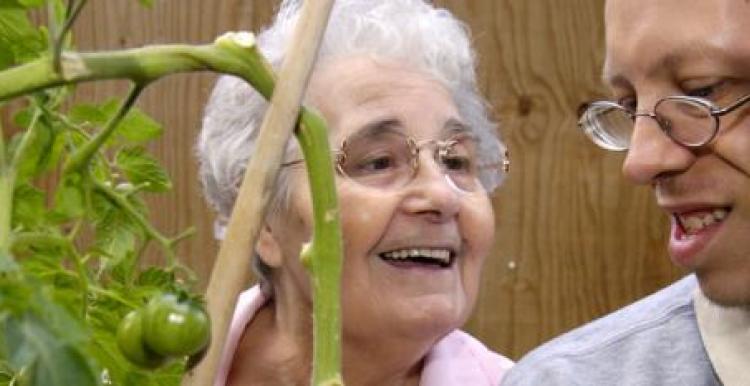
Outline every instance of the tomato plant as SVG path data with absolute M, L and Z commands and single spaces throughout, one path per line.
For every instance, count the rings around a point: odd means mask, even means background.
M 165 236 L 150 223 L 143 195 L 171 190 L 170 178 L 147 150 L 147 143 L 161 136 L 162 127 L 133 106 L 143 90 L 156 79 L 179 72 L 210 71 L 239 76 L 268 100 L 276 84 L 272 68 L 257 48 L 251 33 L 226 33 L 208 45 L 163 45 L 108 52 L 79 53 L 71 50 L 70 29 L 86 0 L 0 0 L 0 109 L 10 99 L 22 97 L 25 102 L 13 118 L 12 139 L 0 128 L 0 385 L 58 386 L 67 385 L 172 385 L 205 354 L 207 359 L 185 378 L 186 385 L 210 385 L 221 350 L 198 350 L 205 339 L 201 333 L 188 345 L 168 348 L 170 352 L 199 352 L 158 365 L 147 344 L 146 311 L 139 311 L 152 297 L 164 292 L 187 294 L 195 280 L 192 273 L 175 258 L 175 245 L 191 232 Z M 299 120 L 300 130 L 295 131 L 305 158 L 312 195 L 315 233 L 300 257 L 314 278 L 314 341 L 313 384 L 340 385 L 340 281 L 342 245 L 333 170 L 325 122 L 311 110 L 291 108 L 302 100 L 304 72 L 309 74 L 315 54 L 309 47 L 318 47 L 333 2 L 329 0 L 305 1 L 301 11 L 312 23 L 300 23 L 297 42 L 286 61 L 294 69 L 285 73 L 297 87 L 283 88 L 277 113 L 286 115 L 285 119 L 269 119 L 273 127 L 262 129 L 258 146 L 264 155 L 253 158 L 247 168 L 253 187 L 241 191 L 236 203 L 258 204 L 233 214 L 207 290 L 212 315 L 217 316 L 217 341 L 223 341 L 236 297 L 247 284 L 248 260 L 235 257 L 248 254 L 268 202 L 286 141 L 295 120 Z M 131 90 L 123 100 L 73 105 L 68 99 L 78 83 L 106 79 L 130 80 Z M 140 259 L 150 243 L 160 248 L 164 260 L 161 265 L 146 267 Z M 47 3 L 48 26 L 38 27 L 28 20 L 28 12 Z M 190 329 L 202 331 L 201 317 L 191 318 Z M 123 320 L 120 345 L 115 334 Z M 148 6 L 152 0 L 138 0 Z
M 164 235 L 149 222 L 145 195 L 170 191 L 172 184 L 167 173 L 147 150 L 148 142 L 159 139 L 163 127 L 134 106 L 134 92 L 123 101 L 114 99 L 102 102 L 70 103 L 75 88 L 71 85 L 35 91 L 14 102 L 13 109 L 0 105 L 6 117 L 12 113 L 11 130 L 13 136 L 0 135 L 0 385 L 178 385 L 187 359 L 174 360 L 163 366 L 162 358 L 124 338 L 139 332 L 130 311 L 144 307 L 150 298 L 164 292 L 189 292 L 195 281 L 194 276 L 175 256 L 176 244 L 192 231 L 173 236 Z M 61 29 L 73 18 L 85 1 L 0 0 L 0 70 L 53 55 L 54 41 L 67 42 L 71 38 Z M 37 26 L 28 16 L 46 3 L 50 5 L 49 25 Z M 141 260 L 144 252 L 153 243 L 163 257 L 157 266 L 145 266 Z M 117 336 L 118 326 L 123 318 L 128 321 Z M 123 353 L 117 346 L 129 348 Z

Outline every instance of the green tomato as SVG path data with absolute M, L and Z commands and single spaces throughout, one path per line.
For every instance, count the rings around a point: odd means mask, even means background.
M 191 301 L 183 301 L 173 294 L 165 294 L 152 298 L 144 309 L 144 341 L 151 350 L 162 355 L 179 357 L 193 355 L 201 351 L 208 345 L 210 338 L 210 322 L 207 314 L 201 306 Z
M 134 310 L 129 313 L 123 318 L 118 327 L 116 339 L 119 348 L 123 355 L 131 362 L 141 367 L 152 369 L 160 366 L 164 364 L 167 358 L 154 352 L 146 346 L 143 337 L 143 321 L 142 323 L 143 314 L 142 310 Z

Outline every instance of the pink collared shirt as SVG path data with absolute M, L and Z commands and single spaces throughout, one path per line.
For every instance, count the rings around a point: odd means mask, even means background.
M 437 342 L 427 354 L 421 376 L 420 386 L 498 386 L 505 373 L 514 365 L 512 361 L 492 351 L 470 335 L 460 330 L 455 330 Z M 230 327 L 215 382 L 213 386 L 225 386 L 227 377 L 240 339 L 245 328 L 268 299 L 261 291 L 259 286 L 255 286 L 240 295 Z

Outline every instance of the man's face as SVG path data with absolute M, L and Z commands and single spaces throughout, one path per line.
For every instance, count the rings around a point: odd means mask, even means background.
M 669 246 L 670 255 L 675 263 L 696 272 L 702 289 L 707 296 L 716 302 L 729 305 L 750 304 L 750 103 L 737 110 L 721 117 L 718 136 L 704 148 L 691 149 L 678 145 L 667 137 L 655 120 L 648 117 L 637 117 L 631 146 L 623 166 L 625 176 L 635 183 L 652 185 L 658 205 L 673 218 Z M 659 99 L 674 95 L 687 95 L 705 98 L 721 109 L 750 92 L 750 2 L 743 0 L 608 0 L 606 7 L 607 50 L 604 75 L 618 103 L 641 112 L 651 112 Z

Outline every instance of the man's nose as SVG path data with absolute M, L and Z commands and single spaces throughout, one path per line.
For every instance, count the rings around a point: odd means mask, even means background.
M 638 115 L 635 120 L 630 146 L 623 165 L 623 173 L 628 179 L 637 184 L 649 184 L 653 182 L 659 177 L 684 171 L 691 165 L 695 157 L 691 150 L 675 142 L 662 130 L 657 121 L 653 117 L 645 115 Z

